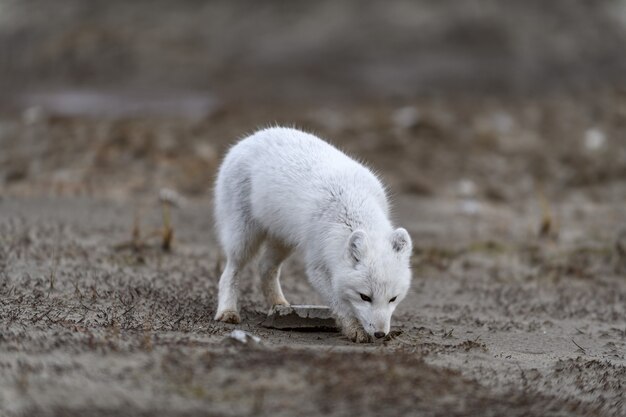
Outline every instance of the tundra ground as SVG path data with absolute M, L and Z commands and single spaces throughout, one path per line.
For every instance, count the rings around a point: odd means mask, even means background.
M 101 119 L 52 116 L 35 112 L 5 115 L 1 121 L 0 274 L 0 414 L 9 416 L 210 415 L 514 415 L 626 415 L 626 232 L 621 232 L 626 225 L 626 98 L 618 93 L 587 99 L 564 97 L 531 101 L 438 100 L 390 104 L 257 108 L 226 104 L 203 120 L 157 119 Z M 313 131 L 368 162 L 390 186 L 396 221 L 410 231 L 414 242 L 412 289 L 392 320 L 392 335 L 379 343 L 356 345 L 338 333 L 276 331 L 259 326 L 266 310 L 253 265 L 242 279 L 243 324 L 231 325 L 213 322 L 217 284 L 223 261 L 212 230 L 211 184 L 218 161 L 229 143 L 269 121 L 294 124 Z M 306 281 L 301 261 L 293 256 L 283 270 L 283 290 L 291 303 L 321 302 Z M 167 221 L 173 232 L 171 251 L 162 250 L 164 217 L 157 193 L 165 186 L 184 196 Z M 238 344 L 227 337 L 234 328 L 259 336 L 261 343 Z

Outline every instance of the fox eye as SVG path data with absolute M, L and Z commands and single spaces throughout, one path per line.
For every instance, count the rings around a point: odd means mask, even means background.
M 360 292 L 360 296 L 362 300 L 368 302 L 372 302 L 372 299 L 368 296 L 361 293 Z
M 395 296 L 389 300 L 389 303 L 391 303 L 395 301 L 396 301 L 397 296 Z

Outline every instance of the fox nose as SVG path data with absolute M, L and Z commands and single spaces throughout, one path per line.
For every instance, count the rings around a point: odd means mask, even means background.
M 374 335 L 377 338 L 381 338 L 385 336 L 385 333 L 383 332 L 377 331 L 379 332 L 375 332 Z

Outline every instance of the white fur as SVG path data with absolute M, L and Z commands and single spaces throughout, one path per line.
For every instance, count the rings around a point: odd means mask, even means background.
M 362 342 L 389 332 L 391 315 L 409 289 L 411 278 L 409 263 L 412 245 L 408 233 L 402 228 L 394 229 L 388 218 L 388 204 L 383 186 L 377 177 L 368 169 L 327 143 L 312 135 L 295 129 L 275 127 L 261 130 L 236 144 L 227 154 L 219 170 L 215 191 L 215 216 L 220 242 L 227 256 L 227 263 L 219 283 L 219 297 L 216 319 L 236 323 L 240 321 L 237 302 L 238 277 L 243 268 L 264 241 L 265 249 L 260 261 L 262 289 L 270 306 L 288 304 L 279 286 L 280 263 L 295 249 L 303 254 L 309 281 L 333 310 L 347 336 L 356 341 Z M 372 302 L 362 301 L 360 294 L 372 297 Z

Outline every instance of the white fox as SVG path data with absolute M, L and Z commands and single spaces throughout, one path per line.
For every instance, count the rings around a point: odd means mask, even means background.
M 388 204 L 384 188 L 378 178 L 367 168 L 316 136 L 291 128 L 274 127 L 259 131 L 236 144 L 227 154 L 219 170 L 215 191 L 215 217 L 220 242 L 227 257 L 227 262 L 219 282 L 218 306 L 215 319 L 231 323 L 240 323 L 237 300 L 239 274 L 264 241 L 265 249 L 260 260 L 262 290 L 270 307 L 277 305 L 289 305 L 283 294 L 279 280 L 281 264 L 294 249 L 303 254 L 309 281 L 331 308 L 346 336 L 354 342 L 369 342 L 372 337 L 381 338 L 389 333 L 392 313 L 407 294 L 411 282 L 410 259 L 412 244 L 409 234 L 402 228 L 394 229 L 388 217 Z

